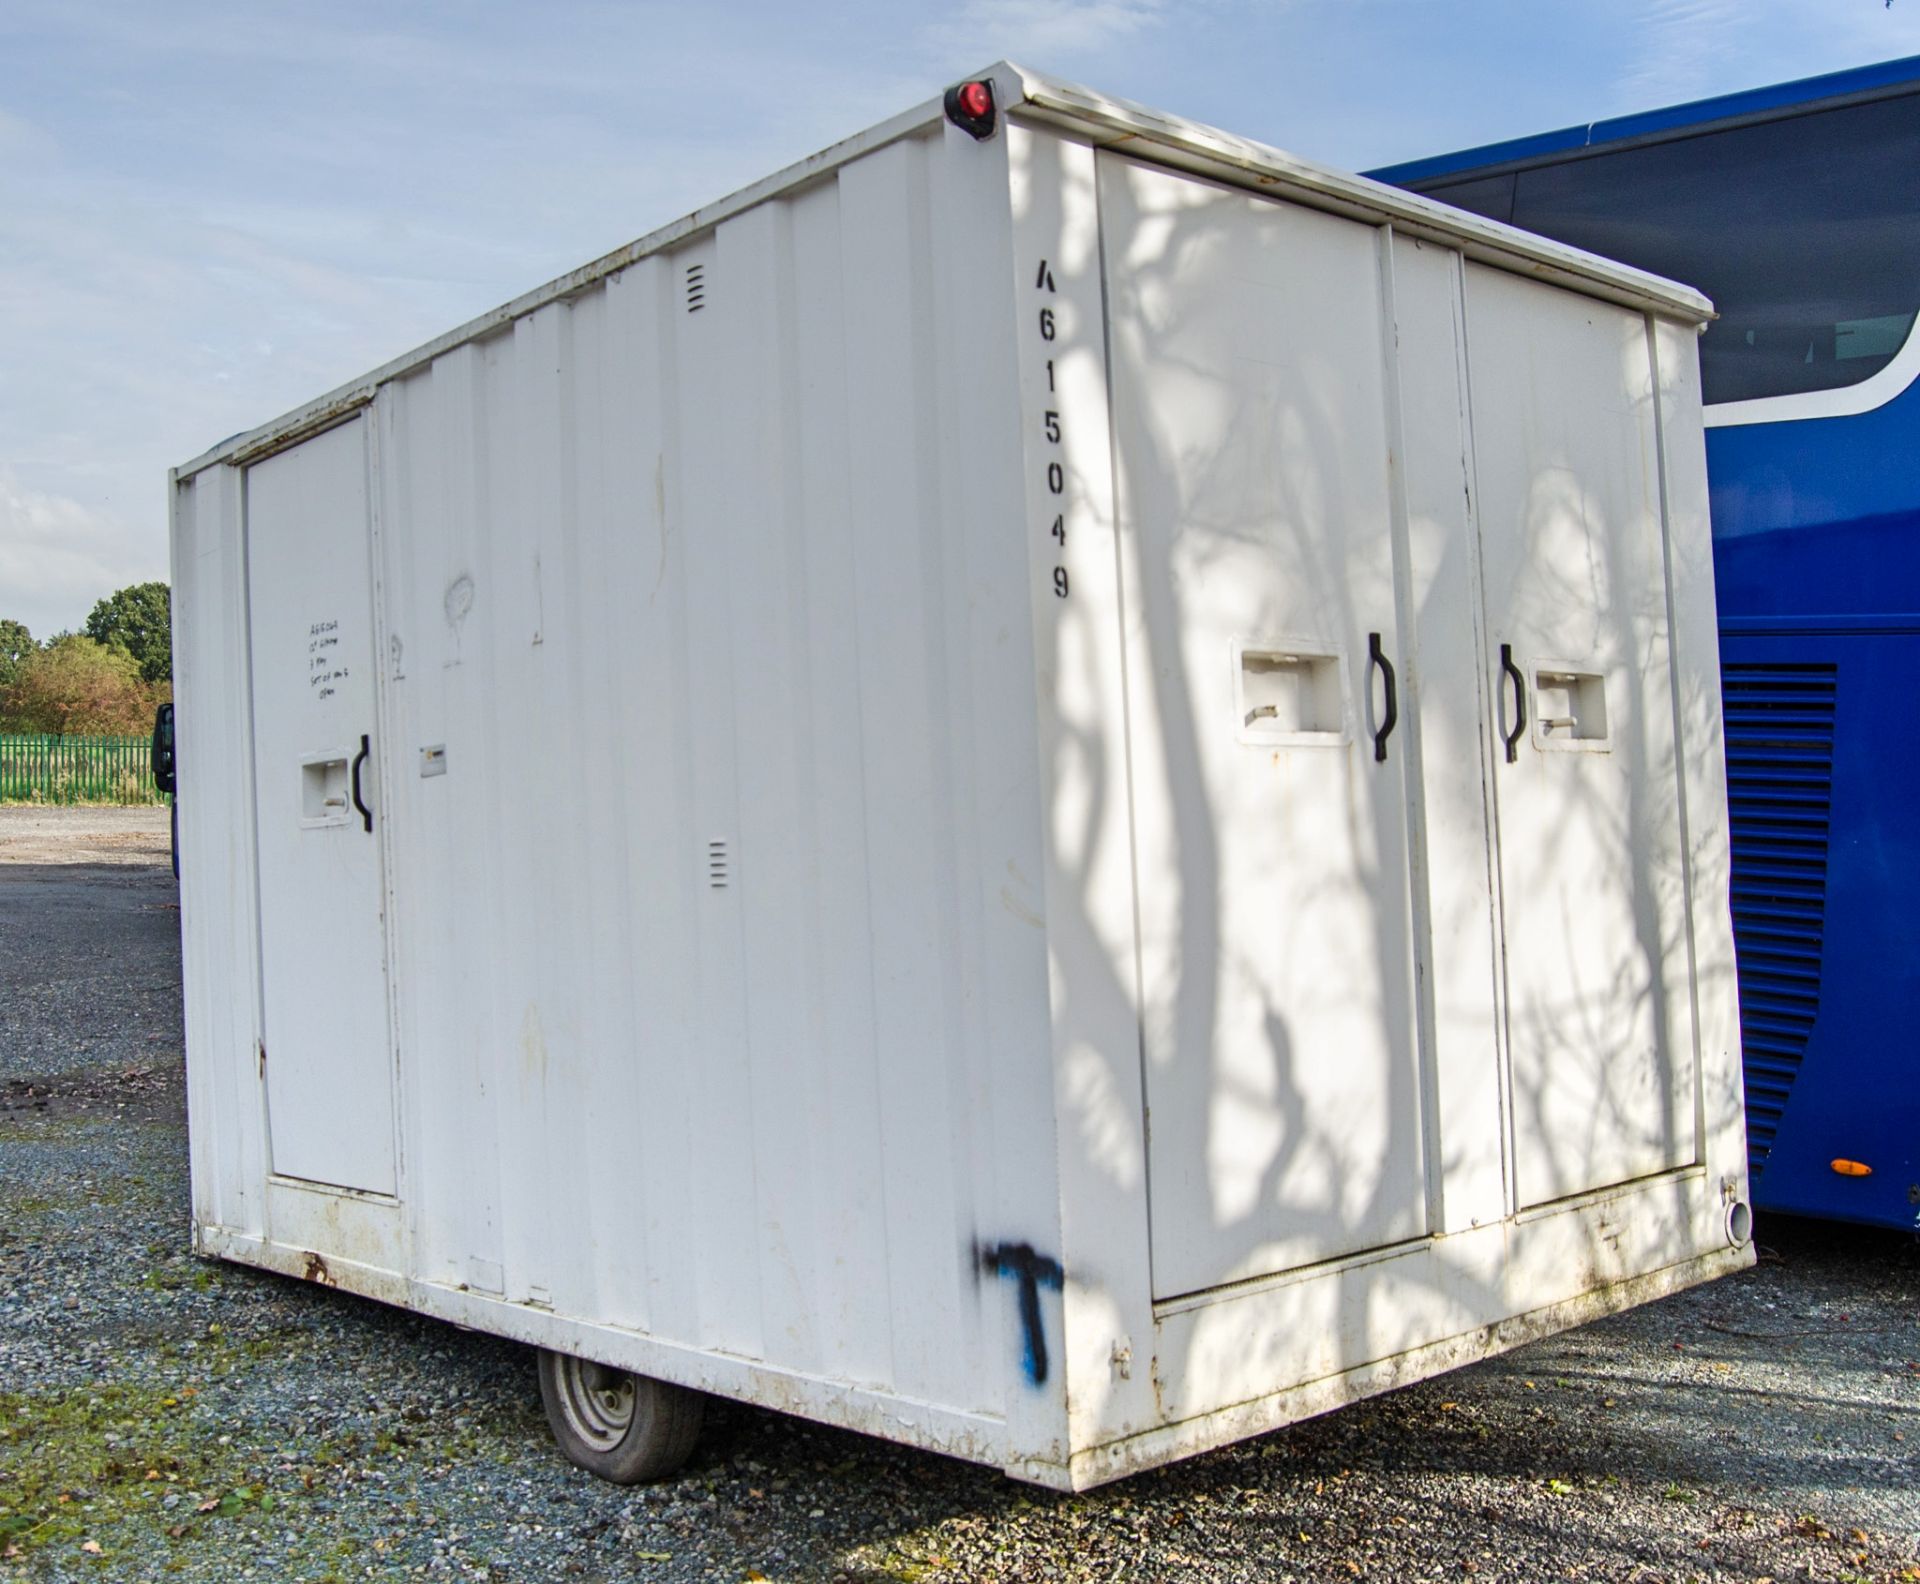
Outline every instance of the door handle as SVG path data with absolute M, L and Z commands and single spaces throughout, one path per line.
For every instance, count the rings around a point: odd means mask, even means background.
M 373 813 L 363 800 L 361 788 L 361 768 L 370 756 L 370 736 L 363 733 L 359 751 L 351 764 L 351 793 L 353 805 L 363 818 L 365 831 L 371 832 L 373 828 Z
M 1396 724 L 1398 716 L 1396 678 L 1394 667 L 1383 653 L 1381 633 L 1373 632 L 1369 634 L 1369 659 L 1371 664 L 1380 668 L 1384 682 L 1384 706 L 1382 722 L 1374 737 L 1375 762 L 1384 762 L 1387 757 L 1386 743 Z
M 1514 723 L 1510 732 L 1504 735 L 1507 763 L 1517 762 L 1517 746 L 1527 726 L 1527 711 L 1525 677 L 1513 662 L 1511 644 L 1501 644 L 1501 664 L 1504 675 L 1511 678 L 1514 686 Z

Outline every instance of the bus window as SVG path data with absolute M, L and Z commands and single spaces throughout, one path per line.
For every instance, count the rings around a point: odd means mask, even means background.
M 1711 296 L 1721 316 L 1701 344 L 1704 399 L 1716 403 L 1836 388 L 1858 383 L 1885 366 L 1906 339 L 1920 304 L 1920 95 L 1909 94 L 1811 114 L 1748 124 L 1521 169 L 1516 174 L 1429 186 L 1428 195 L 1696 286 Z
M 1476 178 L 1423 190 L 1427 195 L 1451 205 L 1505 223 L 1511 223 L 1516 179 L 1512 173 L 1502 175 Z

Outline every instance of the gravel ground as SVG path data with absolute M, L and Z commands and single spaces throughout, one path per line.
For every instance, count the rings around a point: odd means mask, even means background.
M 177 901 L 170 869 L 169 811 L 165 808 L 56 808 L 0 806 L 0 1081 L 34 1079 L 116 1065 L 144 1066 L 164 1056 L 177 1072 L 181 1047 Z
M 21 806 L 0 806 L 0 865 L 127 865 L 148 868 L 170 860 L 170 809 L 162 807 Z
M 1023 1488 L 987 1471 L 757 1410 L 717 1404 L 690 1469 L 659 1487 L 619 1491 L 574 1472 L 551 1450 L 527 1352 L 333 1292 L 189 1256 L 176 926 L 162 815 L 0 809 L 0 1580 L 433 1578 L 687 1581 L 1489 1579 L 1920 1580 L 1920 1253 L 1912 1239 L 1802 1223 L 1763 1223 L 1755 1271 L 1256 1441 L 1075 1498 Z

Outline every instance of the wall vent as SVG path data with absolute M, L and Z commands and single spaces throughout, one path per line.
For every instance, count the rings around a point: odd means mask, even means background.
M 704 264 L 693 264 L 686 267 L 685 276 L 686 302 L 688 313 L 699 312 L 705 304 Z
M 723 839 L 709 841 L 707 851 L 707 868 L 710 889 L 727 889 L 730 881 L 730 857 L 728 843 Z
M 1733 922 L 1738 960 L 1750 1165 L 1757 1178 L 1770 1152 L 1815 1023 L 1819 1002 L 1829 835 L 1837 670 L 1832 664 L 1722 664 L 1729 793 Z

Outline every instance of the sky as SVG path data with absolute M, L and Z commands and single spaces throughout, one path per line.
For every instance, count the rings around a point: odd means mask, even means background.
M 815 0 L 812 4 L 476 0 L 0 0 L 0 611 L 43 637 L 80 626 L 95 601 L 126 583 L 167 576 L 165 471 L 538 284 L 912 104 L 1000 57 L 1355 170 L 1726 91 L 1920 53 L 1920 0 L 954 0 L 946 5 Z

